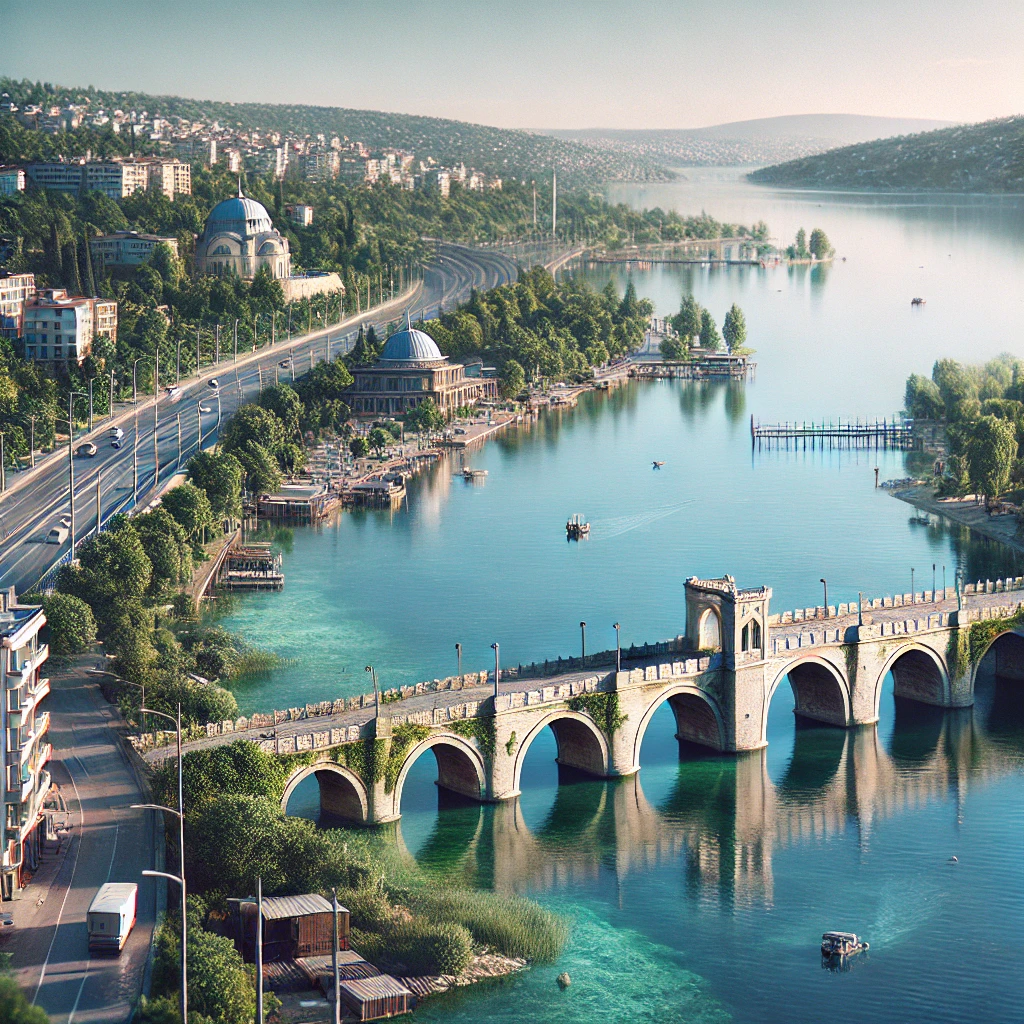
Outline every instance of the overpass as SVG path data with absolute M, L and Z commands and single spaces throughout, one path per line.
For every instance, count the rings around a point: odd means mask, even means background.
M 722 752 L 746 753 L 766 747 L 769 708 L 780 683 L 788 678 L 798 717 L 848 729 L 876 722 L 883 683 L 891 671 L 896 697 L 949 709 L 972 705 L 978 666 L 991 649 L 999 675 L 1024 680 L 1024 577 L 982 582 L 934 593 L 906 594 L 853 604 L 770 613 L 771 588 L 739 589 L 732 577 L 685 580 L 686 631 L 670 640 L 621 652 L 621 666 L 614 651 L 504 670 L 497 681 L 485 671 L 388 691 L 379 702 L 370 694 L 209 725 L 189 738 L 185 750 L 200 749 L 249 738 L 269 752 L 293 758 L 294 767 L 282 797 L 283 808 L 297 785 L 312 774 L 319 782 L 323 809 L 366 825 L 398 820 L 405 777 L 418 756 L 431 749 L 437 761 L 439 787 L 481 802 L 509 801 L 519 795 L 522 766 L 532 742 L 549 726 L 556 737 L 559 764 L 602 779 L 630 776 L 639 771 L 640 748 L 651 718 L 666 701 L 673 708 L 678 738 Z M 136 748 L 153 764 L 173 755 L 167 732 L 135 737 Z

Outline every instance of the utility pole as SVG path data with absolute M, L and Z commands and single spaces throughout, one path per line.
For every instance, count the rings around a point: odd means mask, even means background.
M 237 362 L 238 344 L 238 319 L 236 319 L 234 325 L 234 361 Z
M 154 385 L 154 418 L 155 426 L 158 422 L 159 381 L 159 351 L 157 347 L 155 354 Z
M 138 461 L 137 457 L 138 437 L 138 415 L 136 410 L 134 418 L 133 451 L 133 508 L 137 504 L 138 496 Z
M 490 646 L 494 650 L 495 658 L 494 681 L 494 694 L 496 700 L 499 690 L 500 671 L 499 664 L 499 645 L 497 641 Z
M 263 1008 L 263 971 L 262 908 L 262 880 L 260 876 L 257 881 L 257 905 L 255 966 L 256 976 L 256 1024 L 263 1024 L 264 1017 Z
M 537 223 L 537 198 L 536 185 L 535 180 L 532 181 L 533 199 L 533 225 L 534 231 L 536 231 Z
M 552 237 L 554 241 L 556 235 L 557 225 L 557 176 L 554 170 L 552 176 Z
M 154 488 L 155 490 L 159 482 L 159 473 L 160 467 L 159 460 L 158 437 L 158 427 L 156 410 L 157 406 L 155 401 L 154 408 L 154 436 L 153 440 L 154 444 Z
M 332 961 L 334 1001 L 333 1006 L 333 1024 L 340 1024 L 341 1019 L 340 1006 L 340 981 L 338 961 L 338 947 L 339 941 L 338 930 L 338 914 L 339 910 L 337 898 L 336 888 L 332 888 L 332 910 L 333 926 Z
M 96 478 L 96 534 L 98 537 L 101 531 L 102 517 L 101 494 L 101 472 L 98 468 Z
M 34 414 L 30 416 L 30 467 L 34 469 L 35 463 L 35 454 L 34 431 L 36 417 Z
M 0 494 L 4 493 L 6 489 L 5 464 L 5 451 L 4 446 L 5 436 L 5 432 L 0 432 Z
M 176 470 L 180 470 L 181 462 L 181 444 L 182 440 L 181 429 L 181 417 L 180 412 L 176 415 L 177 429 L 177 449 Z
M 94 387 L 94 378 L 89 378 L 89 390 L 88 394 L 89 400 L 89 413 L 88 417 L 89 425 L 89 431 L 93 431 L 94 421 L 93 395 Z

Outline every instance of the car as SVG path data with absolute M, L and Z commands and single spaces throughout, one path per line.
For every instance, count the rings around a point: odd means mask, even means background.
M 457 435 L 463 435 L 467 434 L 467 430 L 463 428 L 459 427 L 455 427 L 453 432 Z
M 181 387 L 176 385 L 166 388 L 166 393 L 173 403 L 178 401 L 181 396 Z
M 216 378 L 211 378 L 207 383 L 210 388 L 215 391 L 219 389 L 219 380 Z
M 91 442 L 86 442 L 79 446 L 76 453 L 78 456 L 87 457 L 94 457 L 98 454 L 98 449 L 95 443 Z
M 51 528 L 46 537 L 45 542 L 48 544 L 62 545 L 67 539 L 69 531 L 65 526 L 56 526 Z
M 278 366 L 282 369 L 289 369 L 291 365 L 291 360 L 284 360 L 279 362 Z
M 123 439 L 119 437 L 116 437 L 111 439 L 111 447 L 116 450 L 120 450 L 123 445 Z

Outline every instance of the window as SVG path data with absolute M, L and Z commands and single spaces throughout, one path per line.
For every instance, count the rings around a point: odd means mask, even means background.
M 33 360 L 36 356 L 36 350 L 35 346 L 30 346 L 27 350 L 27 357 Z
M 53 354 L 55 359 L 59 359 L 62 358 L 62 348 L 55 345 Z

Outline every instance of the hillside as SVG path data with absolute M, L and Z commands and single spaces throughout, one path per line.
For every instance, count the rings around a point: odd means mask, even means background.
M 957 192 L 1024 192 L 1024 117 L 1013 117 L 854 145 L 760 169 L 747 176 L 752 182 L 790 187 L 889 190 L 923 190 Z
M 652 159 L 639 155 L 618 153 L 552 137 L 439 118 L 336 107 L 234 103 L 122 91 L 117 92 L 34 83 L 0 77 L 0 92 L 8 92 L 16 105 L 84 104 L 91 111 L 120 109 L 142 111 L 167 119 L 183 118 L 207 124 L 214 122 L 247 131 L 337 135 L 364 143 L 372 150 L 391 147 L 412 151 L 420 159 L 432 157 L 444 167 L 462 163 L 488 174 L 536 179 L 555 169 L 565 186 L 597 185 L 606 180 L 668 180 L 675 176 Z
M 844 114 L 810 114 L 781 116 L 729 123 L 691 129 L 640 130 L 612 129 L 550 130 L 545 133 L 561 139 L 603 148 L 638 159 L 652 160 L 675 166 L 732 165 L 774 163 L 824 152 L 835 147 L 886 137 L 945 127 L 951 122 Z

